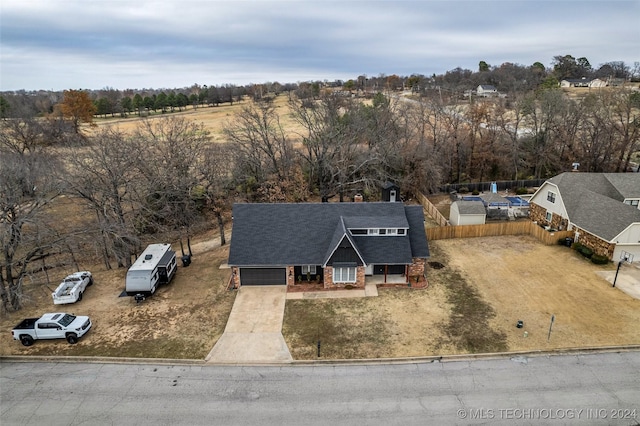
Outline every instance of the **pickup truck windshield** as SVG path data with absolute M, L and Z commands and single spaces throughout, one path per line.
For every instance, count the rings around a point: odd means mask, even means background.
M 66 314 L 58 321 L 61 325 L 66 326 L 67 326 L 70 324 L 74 321 L 76 317 L 72 315 L 68 314 Z

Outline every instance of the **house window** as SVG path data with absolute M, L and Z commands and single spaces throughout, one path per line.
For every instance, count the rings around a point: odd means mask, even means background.
M 356 267 L 335 267 L 333 271 L 333 282 L 343 282 L 352 283 L 356 282 Z
M 316 274 L 316 265 L 303 265 L 301 268 L 301 273 L 304 274 L 310 273 L 311 274 Z
M 552 220 L 552 212 L 548 211 L 546 213 L 546 219 L 548 223 L 549 221 L 549 224 Z
M 555 203 L 556 195 L 554 192 L 548 191 L 547 198 L 548 201 L 552 203 Z
M 379 235 L 379 229 L 375 228 L 376 229 L 369 229 L 368 232 L 369 235 Z
M 386 235 L 387 233 L 387 229 L 379 229 L 379 235 Z
M 352 235 L 367 235 L 367 229 L 352 229 L 350 230 Z
M 628 204 L 632 206 L 638 207 L 640 200 L 628 200 L 624 202 L 626 203 L 624 204 Z
M 398 230 L 396 229 L 388 229 L 387 232 L 388 235 L 396 235 Z

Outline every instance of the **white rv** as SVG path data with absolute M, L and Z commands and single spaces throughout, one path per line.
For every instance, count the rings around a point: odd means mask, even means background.
M 177 268 L 176 255 L 169 244 L 150 244 L 129 269 L 126 276 L 126 286 L 125 290 L 127 295 L 135 297 L 137 301 L 143 300 L 146 296 L 152 295 L 156 290 L 159 285 L 169 283 L 173 277 Z

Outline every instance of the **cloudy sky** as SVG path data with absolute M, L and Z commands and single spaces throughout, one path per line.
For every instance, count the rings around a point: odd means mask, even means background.
M 640 60 L 640 0 L 568 0 L 437 1 L 425 0 L 352 0 L 330 1 L 311 0 L 287 1 L 253 0 L 1 0 L 0 9 L 0 90 L 48 90 L 117 88 L 180 88 L 194 84 L 207 85 L 347 79 L 359 76 L 437 74 L 459 67 L 476 70 L 481 59 L 494 66 L 507 62 L 529 65 L 538 61 L 550 67 L 554 56 L 569 54 L 577 58 L 586 57 L 594 67 L 605 62 L 623 61 L 630 65 Z

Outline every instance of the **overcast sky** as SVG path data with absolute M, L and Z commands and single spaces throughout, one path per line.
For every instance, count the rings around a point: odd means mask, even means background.
M 0 90 L 133 88 L 180 88 L 196 84 L 209 85 L 348 79 L 359 76 L 437 74 L 459 67 L 477 71 L 481 59 L 494 66 L 507 62 L 528 65 L 538 61 L 549 67 L 554 56 L 569 54 L 577 58 L 586 57 L 594 68 L 605 62 L 623 61 L 630 65 L 640 60 L 640 0 L 502 1 L 358 0 L 322 1 L 152 0 L 2 0 L 0 4 Z

